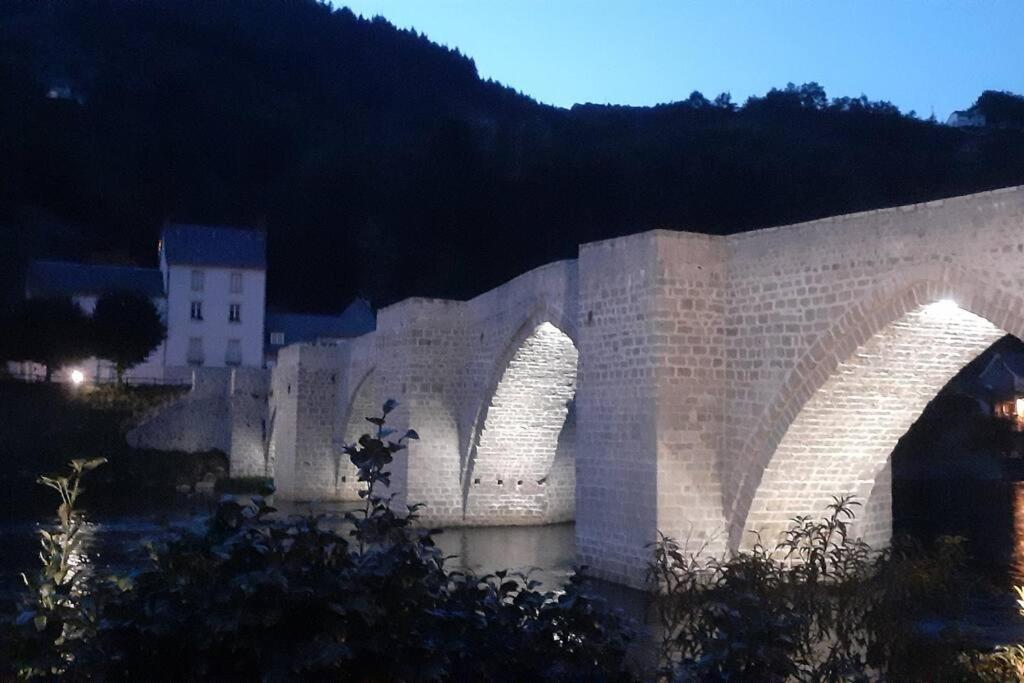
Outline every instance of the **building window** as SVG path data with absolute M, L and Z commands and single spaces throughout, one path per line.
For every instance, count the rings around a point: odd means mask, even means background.
M 225 358 L 225 364 L 231 366 L 241 365 L 242 360 L 241 343 L 239 339 L 229 339 L 227 343 Z
M 277 346 L 284 345 L 285 341 L 285 332 L 271 332 L 270 337 L 270 343 Z
M 202 305 L 202 301 L 192 301 L 190 308 L 190 317 L 192 320 L 199 321 L 203 320 Z
M 191 337 L 189 341 L 186 360 L 191 365 L 202 365 L 204 362 L 204 358 L 203 341 L 201 337 Z
M 230 275 L 230 292 L 235 294 L 242 293 L 242 273 L 238 272 L 232 272 Z
M 240 323 L 240 317 L 241 305 L 237 303 L 229 304 L 229 314 L 228 318 L 229 322 L 236 323 Z
M 191 287 L 192 291 L 203 291 L 204 287 L 205 273 L 200 270 L 191 270 Z

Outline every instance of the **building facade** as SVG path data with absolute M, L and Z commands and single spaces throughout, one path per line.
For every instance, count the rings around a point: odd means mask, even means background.
M 166 340 L 143 363 L 128 371 L 126 381 L 138 383 L 194 383 L 193 371 L 199 368 L 250 369 L 273 367 L 278 349 L 294 343 L 329 343 L 334 340 L 362 335 L 375 329 L 377 317 L 367 301 L 356 298 L 340 315 L 318 315 L 266 310 L 266 241 L 263 233 L 240 228 L 169 223 L 162 231 L 158 247 L 158 267 L 152 268 L 39 260 L 29 264 L 25 293 L 27 298 L 68 297 L 87 314 L 92 314 L 98 298 L 107 292 L 128 291 L 152 299 L 167 328 Z M 116 376 L 112 364 L 95 357 L 55 371 L 54 379 L 67 382 L 76 369 L 90 382 L 112 382 Z M 11 371 L 27 379 L 43 379 L 46 368 L 33 363 L 13 363 Z
M 190 225 L 170 225 L 163 230 L 159 247 L 160 269 L 167 300 L 166 309 L 167 334 L 164 363 L 168 377 L 188 377 L 194 367 L 263 367 L 263 354 L 266 272 L 265 237 L 260 233 L 241 229 Z

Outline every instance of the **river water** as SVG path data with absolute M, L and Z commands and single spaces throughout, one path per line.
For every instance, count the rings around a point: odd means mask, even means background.
M 931 482 L 897 482 L 894 486 L 896 531 L 912 533 L 925 540 L 943 532 L 967 536 L 973 567 L 995 587 L 994 597 L 979 606 L 974 622 L 997 642 L 1005 642 L 1011 635 L 1024 637 L 1024 621 L 1016 615 L 1010 585 L 1024 582 L 1024 482 L 935 481 Z M 168 537 L 180 529 L 201 530 L 217 502 L 211 497 L 181 495 L 169 498 L 147 499 L 110 509 L 86 510 L 87 523 L 81 561 L 105 573 L 123 573 L 145 565 L 148 561 L 143 542 Z M 451 528 L 435 537 L 444 554 L 454 556 L 449 565 L 483 573 L 505 568 L 529 572 L 547 589 L 556 589 L 565 581 L 576 561 L 573 523 L 543 526 Z M 21 586 L 19 572 L 38 567 L 38 531 L 41 524 L 51 524 L 52 520 L 24 518 L 0 522 L 0 603 L 6 603 Z M 641 592 L 596 582 L 591 590 L 636 623 L 641 641 L 650 638 L 651 618 L 648 599 Z M 281 515 L 315 512 L 341 515 L 343 506 L 282 505 Z
M 520 571 L 541 582 L 544 590 L 556 589 L 564 583 L 574 567 L 576 551 L 573 523 L 540 526 L 478 527 L 450 528 L 435 537 L 436 544 L 449 559 L 449 567 L 485 573 L 503 569 Z M 84 510 L 83 543 L 79 561 L 105 573 L 122 573 L 145 566 L 149 560 L 144 541 L 165 539 L 184 529 L 200 531 L 217 504 L 214 498 L 182 495 L 158 500 L 139 500 L 136 506 L 119 505 L 116 509 Z M 0 603 L 21 589 L 20 571 L 35 569 L 39 564 L 39 529 L 52 524 L 52 519 L 39 520 L 23 518 L 0 522 Z M 641 592 L 599 582 L 593 591 L 636 620 L 643 620 L 645 600 Z M 296 505 L 280 503 L 278 515 L 317 513 L 340 519 L 345 505 Z

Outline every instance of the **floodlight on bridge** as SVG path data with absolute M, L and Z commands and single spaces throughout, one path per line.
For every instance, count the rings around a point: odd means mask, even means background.
M 930 314 L 934 315 L 949 316 L 954 315 L 962 311 L 956 301 L 950 298 L 943 298 L 925 306 L 925 311 Z

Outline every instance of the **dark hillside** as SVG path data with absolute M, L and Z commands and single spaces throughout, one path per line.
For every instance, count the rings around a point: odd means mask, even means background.
M 1013 126 L 1021 98 L 988 93 L 977 103 L 997 113 L 999 124 L 965 131 L 923 121 L 866 98 L 829 100 L 816 84 L 776 90 L 738 106 L 723 96 L 711 102 L 697 93 L 680 102 L 647 108 L 584 105 L 565 110 L 542 105 L 501 85 L 479 80 L 473 60 L 416 34 L 307 0 L 71 0 L 48 2 L 13 0 L 0 4 L 0 232 L 15 248 L 2 256 L 0 288 L 16 293 L 19 265 L 29 256 L 115 256 L 150 264 L 159 227 L 165 221 L 236 223 L 266 228 L 270 245 L 271 302 L 298 309 L 338 310 L 357 291 L 381 305 L 412 295 L 467 298 L 541 263 L 574 255 L 577 243 L 661 227 L 723 233 L 1024 182 L 1024 126 Z

